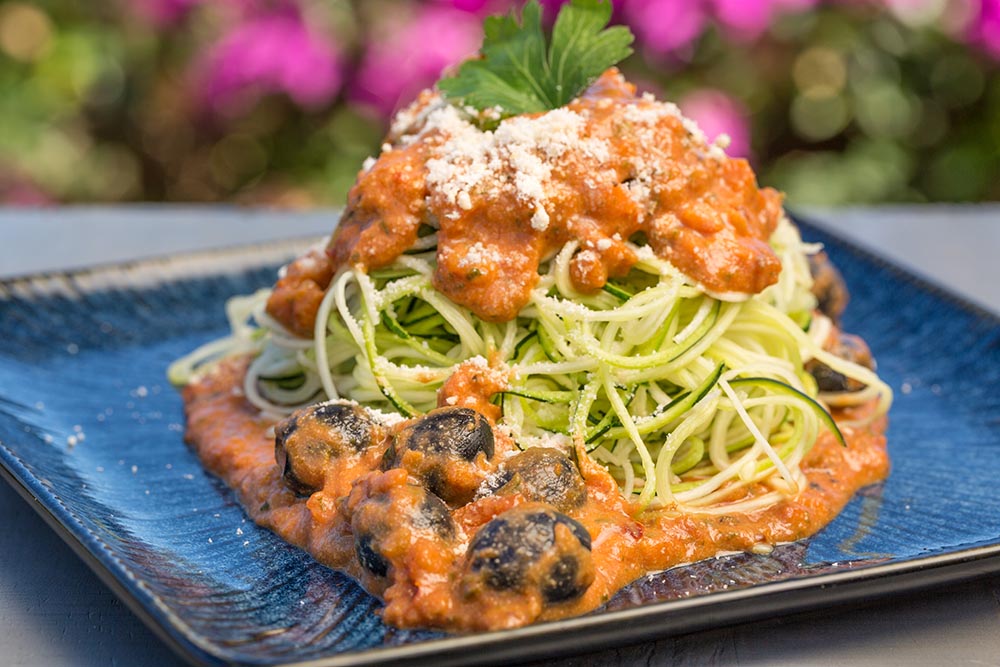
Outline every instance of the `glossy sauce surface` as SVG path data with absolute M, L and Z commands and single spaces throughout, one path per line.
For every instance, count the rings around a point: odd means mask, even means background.
M 331 460 L 321 489 L 303 498 L 289 490 L 275 461 L 273 423 L 260 418 L 239 392 L 246 360 L 223 363 L 215 372 L 184 390 L 189 440 L 209 470 L 223 478 L 236 492 L 254 521 L 304 549 L 325 565 L 347 572 L 385 601 L 384 618 L 390 624 L 405 627 L 435 627 L 458 631 L 498 629 L 584 613 L 602 605 L 621 588 L 645 573 L 713 556 L 719 552 L 747 550 L 757 545 L 796 540 L 812 534 L 831 521 L 859 488 L 883 479 L 888 472 L 882 419 L 863 429 L 843 428 L 849 446 L 841 447 L 825 432 L 801 464 L 809 485 L 797 496 L 753 513 L 720 516 L 683 514 L 668 509 L 643 509 L 622 497 L 616 483 L 602 467 L 583 456 L 577 457 L 587 496 L 561 509 L 590 533 L 593 580 L 582 596 L 566 602 L 546 603 L 538 593 L 471 589 L 465 577 L 466 549 L 478 529 L 498 515 L 515 507 L 532 507 L 537 503 L 515 487 L 448 508 L 449 524 L 408 521 L 421 503 L 422 489 L 404 468 L 381 469 L 390 433 L 407 425 L 397 424 L 363 450 Z M 354 531 L 366 531 L 379 515 L 393 517 L 393 528 L 379 535 L 381 551 L 391 563 L 387 577 L 375 576 L 358 562 Z M 515 445 L 498 433 L 493 456 L 475 458 L 464 474 L 483 481 L 516 452 Z
M 625 242 L 642 236 L 657 256 L 669 261 L 695 282 L 718 294 L 755 294 L 776 281 L 781 265 L 767 242 L 781 215 L 781 195 L 769 188 L 759 188 L 748 162 L 727 156 L 671 105 L 640 95 L 614 70 L 609 70 L 582 96 L 564 108 L 543 114 L 506 119 L 493 131 L 481 131 L 434 93 L 425 92 L 411 108 L 401 113 L 379 158 L 360 174 L 324 257 L 317 254 L 279 280 L 268 311 L 293 331 L 310 336 L 318 302 L 334 273 L 347 265 L 369 271 L 389 264 L 414 244 L 423 224 L 437 229 L 437 265 L 432 284 L 442 293 L 487 321 L 512 320 L 528 300 L 538 278 L 538 265 L 571 241 L 579 243 L 571 264 L 572 283 L 582 292 L 598 291 L 610 277 L 625 275 L 638 259 Z

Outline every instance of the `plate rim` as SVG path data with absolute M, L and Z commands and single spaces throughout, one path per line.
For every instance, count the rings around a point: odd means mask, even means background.
M 156 604 L 156 596 L 149 594 L 149 603 L 153 605 L 152 610 L 128 583 L 141 581 L 133 571 L 120 562 L 118 571 L 106 561 L 110 554 L 92 549 L 83 535 L 75 532 L 67 522 L 59 517 L 64 512 L 75 527 L 94 543 L 109 550 L 102 539 L 80 523 L 56 496 L 44 488 L 40 479 L 36 477 L 0 441 L 0 478 L 7 482 L 13 489 L 69 547 L 108 588 L 161 640 L 175 653 L 193 665 L 213 667 L 222 663 L 210 652 L 203 649 L 195 639 L 197 633 L 180 619 Z M 36 491 L 35 485 L 42 485 L 44 490 L 41 494 Z M 164 614 L 162 621 L 156 617 L 157 611 Z M 181 637 L 175 637 L 171 630 L 179 632 Z M 23 470 L 21 475 L 11 464 Z M 46 499 L 56 506 L 51 506 Z M 42 495 L 48 496 L 44 501 Z
M 548 622 L 515 629 L 465 635 L 450 635 L 417 643 L 352 651 L 306 661 L 267 662 L 273 666 L 338 667 L 349 665 L 413 664 L 433 658 L 436 665 L 467 665 L 492 663 L 523 654 L 524 646 L 545 639 L 535 658 L 562 656 L 609 645 L 605 642 L 635 642 L 703 629 L 709 624 L 724 625 L 792 613 L 812 606 L 821 595 L 824 607 L 842 606 L 1000 572 L 1000 535 L 994 543 L 959 546 L 953 551 L 913 557 L 906 560 L 806 576 L 689 598 L 644 604 L 640 606 Z M 77 520 L 63 500 L 50 490 L 0 441 L 0 476 L 11 486 L 133 613 L 178 655 L 192 664 L 211 666 L 229 663 L 227 658 L 212 652 L 216 645 L 160 604 L 157 596 L 141 586 L 141 578 L 124 563 L 113 558 L 111 551 L 101 538 Z M 273 264 L 280 254 L 291 257 L 317 236 L 311 235 L 266 242 L 207 249 L 0 279 L 0 301 L 23 298 L 22 288 L 44 298 L 49 290 L 34 291 L 38 286 L 55 284 L 83 294 L 109 287 L 99 279 L 120 280 L 126 273 L 188 262 L 216 267 L 203 275 L 217 276 Z M 1000 325 L 1000 316 L 936 281 L 803 216 L 789 213 L 797 225 L 835 240 L 843 248 L 893 276 L 980 319 Z M 94 278 L 99 283 L 89 287 L 78 282 L 80 278 Z M 178 281 L 194 276 L 177 274 Z M 471 646 L 478 650 L 471 655 L 465 653 Z

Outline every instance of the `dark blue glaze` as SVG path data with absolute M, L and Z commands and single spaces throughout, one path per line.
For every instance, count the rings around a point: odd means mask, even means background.
M 860 493 L 835 522 L 808 542 L 782 547 L 769 556 L 735 555 L 652 576 L 632 585 L 593 616 L 530 629 L 477 637 L 490 651 L 468 651 L 465 641 L 431 633 L 386 629 L 377 616 L 378 603 L 352 582 L 247 521 L 230 490 L 204 470 L 182 440 L 181 400 L 164 378 L 167 364 L 198 345 L 225 333 L 224 299 L 272 283 L 275 267 L 229 271 L 225 258 L 214 258 L 208 277 L 160 281 L 151 265 L 142 288 L 102 270 L 109 287 L 85 287 L 93 273 L 0 284 L 0 465 L 97 570 L 188 658 L 205 663 L 275 664 L 320 658 L 393 662 L 404 657 L 446 655 L 454 662 L 488 662 L 553 647 L 578 633 L 577 648 L 652 635 L 648 623 L 655 621 L 661 634 L 693 626 L 671 615 L 674 605 L 690 618 L 690 598 L 704 595 L 705 609 L 721 611 L 732 588 L 770 591 L 767 582 L 830 582 L 829 573 L 886 573 L 880 566 L 902 564 L 917 572 L 937 555 L 960 559 L 976 547 L 1000 546 L 1000 328 L 996 317 L 977 310 L 825 234 L 806 227 L 807 239 L 823 241 L 853 291 L 844 326 L 867 339 L 878 361 L 880 374 L 897 390 L 889 434 L 893 471 L 888 482 Z M 792 606 L 795 590 L 783 594 Z

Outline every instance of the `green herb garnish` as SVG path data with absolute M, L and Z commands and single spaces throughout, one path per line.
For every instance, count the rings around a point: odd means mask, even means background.
M 630 46 L 634 38 L 630 30 L 623 26 L 607 27 L 612 11 L 611 3 L 600 0 L 575 0 L 563 7 L 557 18 L 548 44 L 542 27 L 541 10 L 537 0 L 530 0 L 523 8 L 520 24 L 513 14 L 487 18 L 484 23 L 484 38 L 479 59 L 465 61 L 454 76 L 440 80 L 437 85 L 446 97 L 481 110 L 499 107 L 504 116 L 547 111 L 563 106 L 579 95 L 604 71 L 632 53 Z

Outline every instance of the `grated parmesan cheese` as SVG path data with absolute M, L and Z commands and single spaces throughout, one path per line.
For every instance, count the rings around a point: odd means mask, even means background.
M 427 114 L 419 135 L 440 134 L 444 139 L 433 148 L 427 163 L 427 182 L 430 190 L 443 198 L 446 203 L 461 210 L 471 210 L 473 194 L 497 195 L 505 192 L 534 210 L 530 223 L 535 230 L 544 231 L 549 227 L 550 218 L 547 210 L 553 167 L 559 160 L 585 160 L 596 172 L 602 163 L 610 160 L 610 148 L 606 140 L 581 136 L 587 120 L 578 113 L 564 107 L 533 117 L 518 117 L 507 119 L 494 131 L 482 131 L 472 124 L 468 113 L 449 105 L 432 108 Z M 454 209 L 444 215 L 451 220 L 461 216 Z
M 550 222 L 550 218 L 544 207 L 539 204 L 536 209 L 531 219 L 531 224 L 532 228 L 538 231 L 545 231 L 548 227 Z
M 458 262 L 458 266 L 465 268 L 475 268 L 487 265 L 497 264 L 502 262 L 502 258 L 499 252 L 495 249 L 485 245 L 481 242 L 477 242 L 468 248 Z M 444 251 L 450 252 L 450 248 Z

